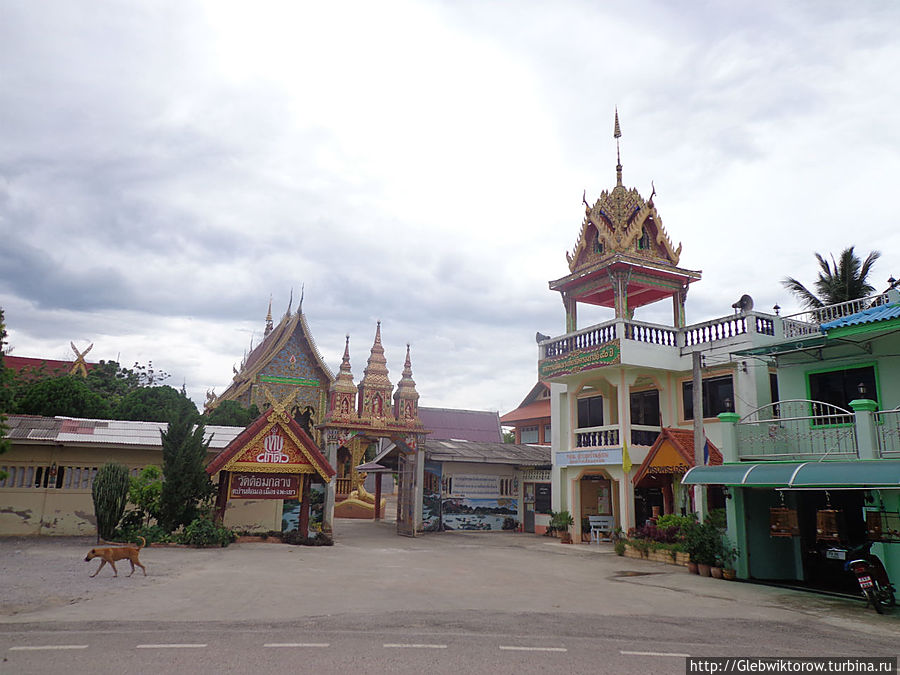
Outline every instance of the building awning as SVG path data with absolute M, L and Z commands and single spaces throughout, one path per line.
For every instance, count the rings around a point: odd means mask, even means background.
M 687 472 L 682 480 L 682 484 L 785 488 L 789 489 L 894 488 L 900 489 L 900 460 L 869 460 L 856 462 L 836 461 L 789 463 L 746 463 L 696 467 Z
M 826 336 L 819 333 L 813 333 L 800 338 L 772 344 L 740 350 L 733 352 L 735 355 L 744 356 L 752 356 L 775 355 L 792 352 L 804 351 L 812 349 L 818 349 L 827 346 L 831 343 Z

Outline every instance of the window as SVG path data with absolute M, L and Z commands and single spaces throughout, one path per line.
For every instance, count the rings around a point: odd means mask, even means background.
M 529 426 L 520 428 L 520 443 L 525 444 L 534 443 L 538 443 L 538 426 Z
M 577 424 L 578 428 L 587 428 L 601 426 L 603 425 L 603 399 L 600 395 L 595 397 L 583 398 L 578 399 L 577 406 Z
M 721 376 L 703 379 L 702 390 L 703 413 L 705 417 L 714 417 L 723 412 L 729 412 L 733 410 L 734 396 L 732 375 Z M 693 419 L 693 381 L 685 381 L 683 385 L 683 407 L 685 420 Z
M 546 424 L 543 431 L 544 433 L 543 439 L 543 443 L 549 444 L 551 441 L 551 424 Z
M 863 397 L 875 400 L 877 396 L 876 380 L 874 366 L 868 366 L 855 368 L 816 373 L 812 373 L 808 375 L 810 399 L 825 402 L 849 410 L 849 402 Z M 861 385 L 865 390 L 865 396 L 860 391 Z
M 535 483 L 535 513 L 550 514 L 551 512 L 551 483 Z
M 500 478 L 500 497 L 514 497 L 518 495 L 517 483 L 516 479 L 511 477 Z
M 636 392 L 630 394 L 630 398 L 631 420 L 632 424 L 651 426 L 660 426 L 659 393 L 656 389 L 648 391 Z

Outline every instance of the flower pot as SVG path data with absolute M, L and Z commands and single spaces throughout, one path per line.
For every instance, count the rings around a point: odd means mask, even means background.
M 698 572 L 701 577 L 710 577 L 711 573 L 710 568 L 711 566 L 707 564 L 698 563 Z
M 689 573 L 694 574 L 699 574 L 698 568 L 698 564 L 690 561 L 688 561 L 686 565 Z
M 710 574 L 713 578 L 722 579 L 723 577 L 723 568 L 716 566 L 710 566 Z
M 736 570 L 729 568 L 724 568 L 722 571 L 723 575 L 723 579 L 728 580 L 736 580 Z
M 573 543 L 571 534 L 568 532 L 564 532 L 559 535 L 561 536 L 560 537 L 561 543 L 566 544 L 571 544 Z

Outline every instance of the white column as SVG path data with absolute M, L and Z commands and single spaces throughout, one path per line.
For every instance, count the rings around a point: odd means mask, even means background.
M 333 532 L 333 525 L 336 489 L 336 484 L 337 474 L 325 486 L 325 497 L 323 507 L 323 529 Z M 335 469 L 337 465 L 337 444 L 328 442 L 326 447 L 327 449 L 327 458 L 330 465 Z M 328 430 L 322 433 L 328 433 Z

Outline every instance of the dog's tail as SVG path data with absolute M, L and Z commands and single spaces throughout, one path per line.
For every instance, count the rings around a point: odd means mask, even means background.
M 138 548 L 139 550 L 146 546 L 146 541 L 144 537 L 142 536 L 138 537 L 140 538 L 142 542 L 140 546 Z

